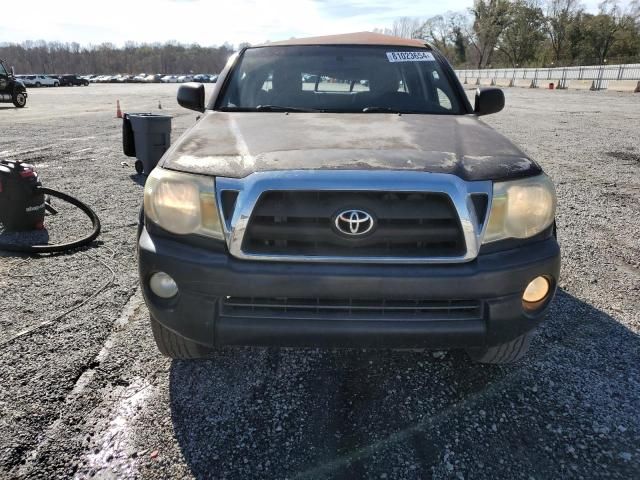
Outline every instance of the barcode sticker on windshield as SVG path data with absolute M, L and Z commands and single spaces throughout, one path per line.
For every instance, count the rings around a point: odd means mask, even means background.
M 435 61 L 434 55 L 430 52 L 416 51 L 403 51 L 401 52 L 386 52 L 389 62 L 407 62 L 430 61 Z

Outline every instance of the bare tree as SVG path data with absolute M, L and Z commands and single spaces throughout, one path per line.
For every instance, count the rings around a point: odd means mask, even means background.
M 616 41 L 619 33 L 625 30 L 634 30 L 640 18 L 640 4 L 637 0 L 628 5 L 626 8 L 621 7 L 619 0 L 604 0 L 599 5 L 599 13 L 594 16 L 589 16 L 583 21 L 584 37 L 584 41 L 600 63 L 604 63 L 608 55 Z
M 582 10 L 579 0 L 548 0 L 546 16 L 545 29 L 549 38 L 553 52 L 554 61 L 558 62 L 561 58 L 565 50 L 569 31 L 571 25 Z
M 392 28 L 375 29 L 378 33 L 414 36 L 424 39 L 440 50 L 456 65 L 473 65 L 479 69 L 498 64 L 519 65 L 566 61 L 588 64 L 600 63 L 609 56 L 636 64 L 640 59 L 640 0 L 631 0 L 624 9 L 620 6 L 625 0 L 606 0 L 600 4 L 600 12 L 595 15 L 584 12 L 578 0 L 476 0 L 469 12 L 448 12 L 428 18 L 415 32 L 416 19 L 402 18 L 395 20 Z
M 419 36 L 423 22 L 423 21 L 418 18 L 414 17 L 400 17 L 394 21 L 393 25 L 391 29 L 390 34 L 394 36 L 406 38 L 415 38 Z
M 467 16 L 459 12 L 446 12 L 445 14 L 432 17 L 426 20 L 421 27 L 419 36 L 427 41 L 444 53 L 450 59 L 460 63 L 464 63 L 466 59 L 466 50 L 467 42 L 464 34 L 465 26 L 469 24 L 469 20 Z
M 471 45 L 474 49 L 477 57 L 477 68 L 483 68 L 491 65 L 492 58 L 497 46 L 498 41 L 509 21 L 510 4 L 508 0 L 475 0 L 474 5 L 471 11 L 474 17 L 472 29 L 466 31 Z
M 536 0 L 515 0 L 511 5 L 509 15 L 509 21 L 500 38 L 497 45 L 498 49 L 506 56 L 513 67 L 521 65 L 528 61 L 534 59 L 544 39 L 542 28 L 544 24 L 544 15 L 541 8 L 537 4 Z

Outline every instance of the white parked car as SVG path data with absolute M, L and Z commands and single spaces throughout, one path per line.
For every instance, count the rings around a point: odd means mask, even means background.
M 193 76 L 189 75 L 182 75 L 177 78 L 177 82 L 180 83 L 190 82 L 193 81 Z
M 25 86 L 30 87 L 37 87 L 48 86 L 59 87 L 59 81 L 57 78 L 51 77 L 47 75 L 25 75 L 22 80 Z
M 179 78 L 175 75 L 166 75 L 161 78 L 161 82 L 166 83 L 177 83 L 178 79 Z

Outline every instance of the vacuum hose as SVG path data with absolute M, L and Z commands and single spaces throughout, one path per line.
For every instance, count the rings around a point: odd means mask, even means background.
M 91 242 L 100 234 L 101 226 L 99 218 L 91 208 L 79 200 L 67 194 L 51 189 L 39 186 L 36 190 L 40 193 L 53 196 L 69 203 L 77 207 L 85 213 L 91 220 L 93 227 L 92 232 L 88 235 L 79 239 L 66 243 L 50 245 L 32 245 L 0 244 L 0 250 L 27 253 L 54 253 L 63 252 L 78 248 Z

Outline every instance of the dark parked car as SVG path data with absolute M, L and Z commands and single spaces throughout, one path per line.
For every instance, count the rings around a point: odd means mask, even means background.
M 367 33 L 293 40 L 243 49 L 220 75 L 220 86 L 205 106 L 204 85 L 192 83 L 179 87 L 178 104 L 204 114 L 169 150 L 146 181 L 138 253 L 140 281 L 150 313 L 152 329 L 160 352 L 175 358 L 203 358 L 222 345 L 400 348 L 464 348 L 476 362 L 510 363 L 525 354 L 534 328 L 543 320 L 556 289 L 560 267 L 560 249 L 555 237 L 556 196 L 551 179 L 525 153 L 479 119 L 504 107 L 504 93 L 498 88 L 478 88 L 473 107 L 443 54 L 423 42 Z
M 57 76 L 60 82 L 60 86 L 88 86 L 90 82 L 88 80 L 77 75 L 65 74 L 67 75 L 59 75 Z

